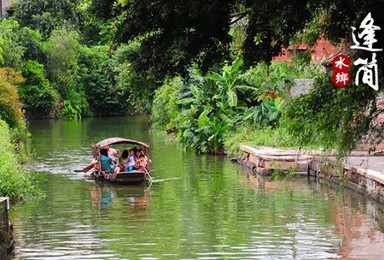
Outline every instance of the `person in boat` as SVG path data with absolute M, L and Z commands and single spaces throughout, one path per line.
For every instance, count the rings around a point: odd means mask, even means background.
M 94 158 L 89 165 L 80 170 L 74 170 L 74 172 L 81 172 L 85 173 L 94 168 L 96 169 L 99 168 L 99 158 Z M 109 157 L 116 163 L 115 159 L 115 155 L 119 154 L 120 153 L 119 149 L 115 149 L 110 147 L 112 146 L 108 145 L 104 147 L 108 152 L 108 157 Z
M 130 172 L 134 170 L 135 162 L 136 164 L 137 159 L 135 155 L 135 151 L 134 149 L 130 149 L 130 155 L 128 159 L 128 168 L 125 170 L 128 172 Z
M 147 160 L 146 160 L 144 155 L 141 154 L 135 164 L 135 169 L 139 171 L 146 171 L 147 164 Z
M 147 164 L 150 163 L 151 163 L 151 161 L 145 154 L 144 150 L 142 149 L 140 149 L 141 156 L 142 154 L 144 156 L 147 163 Z
M 106 149 L 108 150 L 108 155 L 112 160 L 116 162 L 115 157 L 117 155 L 120 153 L 119 149 L 115 149 L 110 146 L 112 145 L 106 145 L 105 148 Z
M 121 171 L 125 171 L 128 168 L 129 154 L 128 150 L 124 150 L 119 158 L 119 166 Z
M 141 154 L 141 152 L 139 148 L 138 150 L 135 146 L 136 150 L 135 148 L 135 153 L 136 159 L 139 159 Z
M 115 174 L 120 171 L 120 169 L 112 159 L 108 155 L 108 150 L 106 149 L 100 149 L 100 156 L 99 158 L 101 169 L 102 172 L 108 174 L 114 173 Z

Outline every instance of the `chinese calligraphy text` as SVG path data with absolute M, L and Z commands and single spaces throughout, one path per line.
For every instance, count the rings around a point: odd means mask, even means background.
M 376 57 L 376 52 L 380 52 L 384 50 L 380 48 L 374 48 L 372 44 L 377 43 L 377 39 L 375 37 L 375 31 L 382 29 L 378 26 L 374 24 L 374 20 L 369 12 L 368 14 L 361 23 L 358 29 L 352 26 L 352 37 L 354 44 L 351 49 L 367 51 L 371 53 L 371 60 L 359 58 L 354 61 L 354 65 L 359 67 L 356 75 L 355 82 L 357 86 L 361 82 L 369 86 L 375 90 L 378 90 L 378 69 Z

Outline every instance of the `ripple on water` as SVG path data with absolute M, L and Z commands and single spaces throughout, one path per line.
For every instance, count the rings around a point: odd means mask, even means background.
M 46 197 L 39 202 L 23 205 L 13 218 L 16 242 L 16 259 L 259 259 L 308 259 L 359 258 L 359 251 L 362 247 L 369 248 L 362 257 L 377 256 L 384 246 L 384 238 L 378 223 L 384 214 L 362 198 L 349 193 L 340 193 L 305 179 L 296 181 L 290 186 L 285 182 L 272 182 L 253 175 L 245 175 L 237 165 L 221 157 L 198 155 L 174 145 L 166 145 L 156 136 L 148 133 L 146 121 L 139 118 L 103 118 L 78 121 L 49 121 L 31 122 L 31 130 L 36 151 L 36 163 L 32 164 L 33 171 L 40 172 L 40 181 Z M 144 186 L 125 186 L 83 182 L 83 174 L 74 174 L 73 170 L 85 167 L 91 160 L 91 144 L 108 136 L 125 136 L 151 143 L 153 177 L 158 180 L 149 189 Z

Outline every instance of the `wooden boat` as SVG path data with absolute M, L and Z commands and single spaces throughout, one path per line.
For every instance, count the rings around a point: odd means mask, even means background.
M 93 154 L 93 158 L 96 159 L 100 153 L 100 149 L 108 145 L 126 144 L 130 144 L 136 146 L 140 146 L 137 148 L 143 149 L 145 154 L 149 158 L 146 170 L 142 171 L 136 170 L 129 172 L 119 172 L 115 174 L 109 174 L 102 172 L 100 168 L 100 164 L 94 168 L 94 170 L 91 176 L 97 180 L 103 180 L 111 182 L 128 183 L 137 183 L 145 181 L 147 178 L 151 179 L 150 174 L 150 148 L 149 144 L 142 142 L 134 140 L 118 137 L 111 137 L 113 138 L 108 138 L 101 141 L 97 143 L 92 146 Z

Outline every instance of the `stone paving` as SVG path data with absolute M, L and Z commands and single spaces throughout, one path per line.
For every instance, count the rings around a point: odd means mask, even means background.
M 377 172 L 382 174 L 384 178 L 384 156 L 363 156 L 361 157 L 349 157 L 347 162 L 346 164 L 357 169 L 363 169 L 367 170 L 369 169 Z

